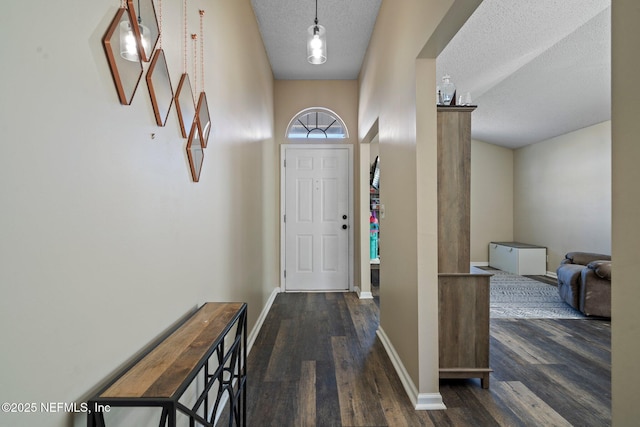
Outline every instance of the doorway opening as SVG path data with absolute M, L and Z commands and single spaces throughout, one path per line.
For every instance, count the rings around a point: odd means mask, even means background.
M 358 211 L 359 225 L 357 237 L 358 241 L 358 253 L 357 260 L 359 268 L 359 287 L 358 292 L 361 299 L 375 299 L 379 304 L 380 250 L 380 219 L 383 212 L 379 197 L 380 169 L 376 178 L 375 164 L 381 165 L 378 132 L 378 119 L 376 119 L 367 133 L 358 146 L 359 167 L 357 191 L 358 195 Z M 377 227 L 372 236 L 371 223 L 373 211 L 372 206 L 376 211 Z M 372 283 L 376 285 L 376 289 L 372 289 Z

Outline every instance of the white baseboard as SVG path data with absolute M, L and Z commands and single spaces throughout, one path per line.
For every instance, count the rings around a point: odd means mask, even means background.
M 247 337 L 247 356 L 248 356 L 270 309 L 277 295 L 281 290 L 280 286 L 273 289 L 273 290 L 261 312 L 252 330 Z M 215 417 L 214 425 L 217 425 L 217 423 L 226 406 L 226 403 L 229 398 L 229 393 L 224 393 L 221 399 L 218 412 Z M 211 408 L 207 419 L 211 419 L 213 408 Z
M 441 410 L 446 409 L 440 393 L 418 393 L 417 388 L 411 379 L 396 351 L 383 329 L 379 327 L 376 333 L 383 345 L 397 373 L 410 400 L 416 410 Z
M 557 279 L 557 275 L 556 272 L 547 271 L 546 274 L 546 276 L 556 279 Z
M 484 267 L 489 266 L 489 263 L 487 262 L 471 262 L 470 265 L 476 267 Z
M 420 393 L 418 395 L 417 402 L 415 406 L 415 410 L 445 410 L 447 409 L 443 401 L 440 393 Z
M 249 354 L 254 343 L 258 335 L 277 294 L 281 292 L 281 288 L 276 286 L 273 290 L 261 312 L 253 328 L 249 334 L 247 338 L 247 354 Z
M 355 288 L 354 286 L 354 290 L 358 295 L 359 299 L 373 299 L 373 296 L 371 292 L 363 292 L 357 285 Z

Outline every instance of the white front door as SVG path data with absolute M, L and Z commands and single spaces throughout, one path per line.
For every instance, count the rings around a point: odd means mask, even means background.
M 349 226 L 351 222 L 349 206 L 349 150 L 342 148 L 289 148 L 284 149 L 285 169 L 285 200 L 284 237 L 285 247 L 284 278 L 286 291 L 332 291 L 349 289 Z

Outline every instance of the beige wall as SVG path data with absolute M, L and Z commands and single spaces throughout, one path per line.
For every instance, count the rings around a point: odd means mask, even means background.
M 382 232 L 380 278 L 380 328 L 388 337 L 418 394 L 438 393 L 437 350 L 437 258 L 436 230 L 435 181 L 436 112 L 434 100 L 435 60 L 427 59 L 416 61 L 423 48 L 452 4 L 462 5 L 462 2 L 405 0 L 382 3 L 369 48 L 360 76 L 359 134 L 362 139 L 378 119 L 380 156 L 384 165 L 384 176 L 381 180 L 380 198 L 385 207 L 385 217 L 380 220 Z
M 471 262 L 482 264 L 488 262 L 488 243 L 492 241 L 506 241 L 515 240 L 547 246 L 549 256 L 548 271 L 553 273 L 566 252 L 576 249 L 611 254 L 611 147 L 610 122 L 605 122 L 526 147 L 514 150 L 474 140 L 472 141 L 471 220 Z
M 640 350 L 640 309 L 640 292 L 638 286 L 638 262 L 640 235 L 638 220 L 640 216 L 640 146 L 637 141 L 640 130 L 637 104 L 640 94 L 637 79 L 640 74 L 640 57 L 636 43 L 640 38 L 640 4 L 635 0 L 614 0 L 612 4 L 612 184 L 613 188 L 612 215 L 612 253 L 615 271 L 612 284 L 612 395 L 613 427 L 634 427 L 640 418 L 640 406 L 637 401 L 640 372 L 637 367 Z
M 488 244 L 493 241 L 513 241 L 513 176 L 514 172 L 513 163 L 514 153 L 511 149 L 475 140 L 471 141 L 471 226 L 470 249 L 471 261 L 480 265 L 488 263 Z
M 514 236 L 515 240 L 547 247 L 548 261 L 547 270 L 554 273 L 565 253 L 572 251 L 584 251 L 611 254 L 611 126 L 609 121 L 516 150 L 514 156 Z
M 277 144 L 283 144 L 289 142 L 300 143 L 305 141 L 286 140 L 286 131 L 291 119 L 304 109 L 315 107 L 328 108 L 338 115 L 345 123 L 350 137 L 340 140 L 328 140 L 328 142 L 352 144 L 354 148 L 354 159 L 358 159 L 359 154 L 358 135 L 357 107 L 358 103 L 358 85 L 356 80 L 276 80 L 274 84 L 274 94 L 275 140 Z M 352 224 L 354 231 L 354 260 L 352 260 L 354 269 L 354 285 L 360 287 L 361 268 L 359 255 L 360 247 L 360 218 L 356 215 Z M 361 198 L 357 189 L 357 181 L 354 177 L 354 189 L 350 190 L 354 193 L 354 206 L 359 206 Z M 354 161 L 354 176 L 357 177 L 360 171 L 359 162 Z M 318 139 L 312 142 L 317 143 Z
M 189 0 L 189 30 L 199 32 L 198 8 L 205 9 L 205 80 L 213 126 L 199 184 L 191 182 L 185 150 L 186 141 L 180 137 L 175 108 L 165 128 L 156 127 L 146 84 L 142 79 L 131 106 L 119 105 L 101 40 L 120 2 L 41 1 L 3 3 L 0 49 L 3 59 L 0 83 L 0 174 L 2 206 L 0 213 L 0 328 L 3 343 L 0 359 L 0 400 L 12 402 L 82 402 L 96 385 L 187 311 L 206 301 L 248 301 L 250 329 L 279 282 L 277 259 L 277 150 L 273 137 L 273 78 L 249 1 Z M 164 0 L 163 5 L 164 43 L 174 90 L 182 71 L 182 1 Z M 0 414 L 0 424 L 15 426 L 56 426 L 85 425 L 84 416 L 67 414 Z
M 334 111 L 345 123 L 349 132 L 349 138 L 338 142 L 356 144 L 358 140 L 358 123 L 357 119 L 358 103 L 358 85 L 356 80 L 275 80 L 274 91 L 275 104 L 274 108 L 275 118 L 275 138 L 278 143 L 286 143 L 286 133 L 287 127 L 292 118 L 302 110 L 313 107 L 323 107 Z

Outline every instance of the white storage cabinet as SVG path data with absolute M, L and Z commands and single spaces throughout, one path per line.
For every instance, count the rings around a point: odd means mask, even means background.
M 491 242 L 489 245 L 489 266 L 495 268 L 518 275 L 546 275 L 546 248 L 539 246 L 515 242 Z

